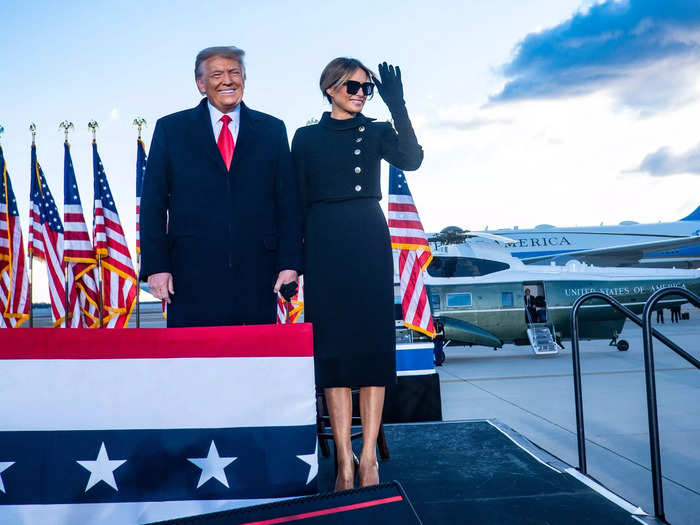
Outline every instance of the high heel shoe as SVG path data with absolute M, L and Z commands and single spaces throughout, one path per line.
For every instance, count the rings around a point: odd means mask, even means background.
M 353 478 L 355 486 L 359 486 L 359 480 L 360 462 L 358 458 L 354 452 L 353 453 L 354 478 L 353 476 Z
M 349 490 L 354 488 L 356 475 L 359 470 L 359 461 L 357 461 L 355 457 L 353 457 L 352 468 L 352 473 L 350 477 L 342 476 L 341 470 L 339 467 L 337 473 L 335 485 L 335 492 Z
M 362 487 L 371 486 L 379 484 L 378 462 L 376 460 L 373 465 L 371 465 L 365 469 L 359 468 L 359 486 Z M 365 471 L 370 468 L 372 472 L 368 475 L 369 474 Z

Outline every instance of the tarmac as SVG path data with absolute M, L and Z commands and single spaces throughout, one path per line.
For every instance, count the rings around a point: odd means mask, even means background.
M 571 346 L 569 341 L 557 356 L 537 357 L 528 346 L 507 345 L 498 350 L 476 347 L 446 347 L 446 363 L 440 368 L 443 420 L 495 419 L 511 427 L 537 445 L 570 465 L 577 466 L 578 462 L 572 371 Z M 641 328 L 628 322 L 620 336 L 631 344 L 628 352 L 621 352 L 604 341 L 581 341 L 582 379 L 588 473 L 609 489 L 653 516 L 653 503 Z M 665 511 L 667 520 L 675 524 L 700 524 L 700 372 L 659 342 L 654 343 Z M 694 356 L 700 358 L 700 311 L 686 306 L 682 310 L 690 312 L 690 319 L 673 325 L 667 315 L 666 324 L 654 326 Z

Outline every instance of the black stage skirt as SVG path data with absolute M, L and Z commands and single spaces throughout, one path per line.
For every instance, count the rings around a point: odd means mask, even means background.
M 396 382 L 393 280 L 393 261 L 388 226 L 377 199 L 353 199 L 344 201 L 314 203 L 308 211 L 305 229 L 305 271 L 304 280 L 305 320 L 313 324 L 314 352 L 316 385 L 321 388 L 335 387 L 387 386 Z

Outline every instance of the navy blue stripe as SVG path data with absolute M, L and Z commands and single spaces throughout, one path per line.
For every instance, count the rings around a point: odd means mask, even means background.
M 433 354 L 433 346 L 429 348 L 405 349 L 397 349 L 396 354 L 396 367 L 397 371 L 419 370 L 434 369 Z
M 511 252 L 512 257 L 520 258 L 537 257 L 551 255 L 555 255 L 575 252 L 576 250 L 544 250 L 540 251 L 520 252 Z
M 0 473 L 5 487 L 5 493 L 0 492 L 0 504 L 38 504 L 155 501 L 171 500 L 272 498 L 315 493 L 315 481 L 306 485 L 310 466 L 295 456 L 314 452 L 316 445 L 315 425 L 302 426 L 207 429 L 53 431 L 24 431 L 0 432 L 0 462 L 15 461 L 14 465 Z M 75 460 L 96 460 L 102 442 L 104 442 L 110 460 L 128 460 L 114 471 L 118 492 L 102 481 L 85 491 L 91 473 Z M 229 488 L 212 478 L 197 489 L 201 469 L 187 459 L 206 457 L 213 439 L 220 457 L 238 457 L 235 461 L 225 468 Z

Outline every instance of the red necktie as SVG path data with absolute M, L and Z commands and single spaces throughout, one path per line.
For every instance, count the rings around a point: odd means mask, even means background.
M 228 170 L 230 168 L 235 146 L 232 134 L 227 125 L 232 121 L 231 117 L 227 115 L 223 115 L 220 120 L 223 123 L 217 142 L 218 147 Z

